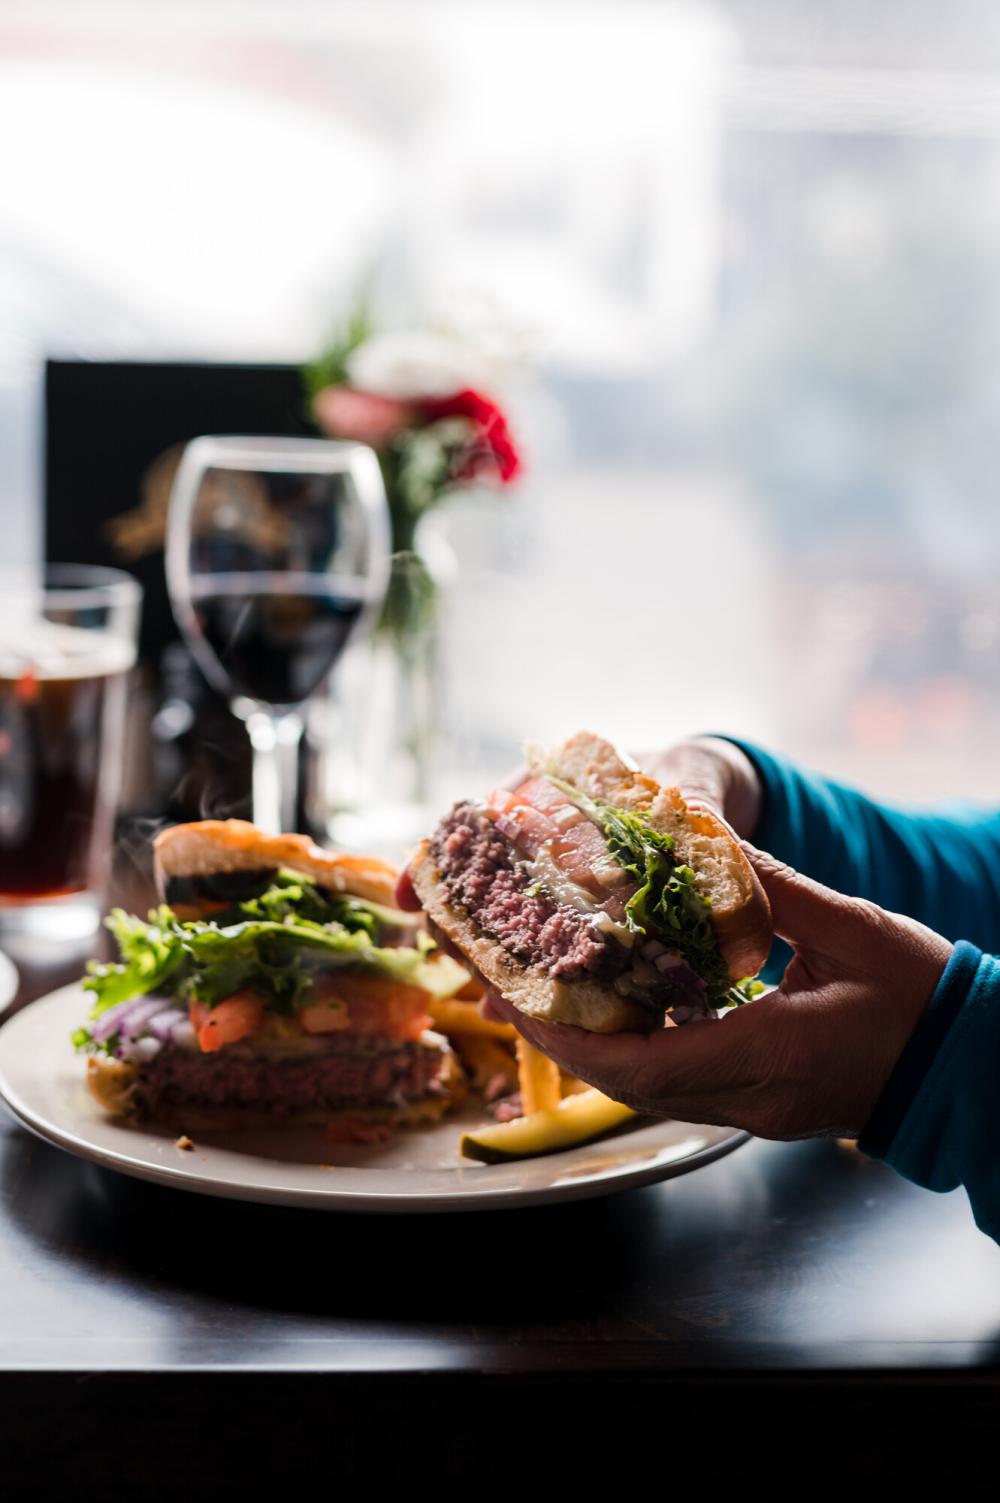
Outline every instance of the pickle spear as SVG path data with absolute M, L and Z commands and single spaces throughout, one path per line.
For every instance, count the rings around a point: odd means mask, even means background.
M 461 1152 L 464 1157 L 491 1164 L 542 1155 L 586 1143 L 637 1116 L 632 1109 L 614 1101 L 594 1088 L 565 1098 L 556 1106 L 464 1135 L 461 1141 Z

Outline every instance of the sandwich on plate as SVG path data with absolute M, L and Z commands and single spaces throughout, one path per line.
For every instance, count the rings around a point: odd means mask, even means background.
M 517 787 L 498 789 L 483 800 L 458 803 L 414 854 L 407 874 L 425 911 L 486 981 L 529 1015 L 598 1032 L 645 1030 L 706 1015 L 745 1001 L 762 987 L 750 981 L 766 959 L 772 939 L 770 908 L 764 891 L 732 831 L 712 812 L 688 807 L 678 790 L 658 786 L 604 740 L 582 732 L 551 752 L 529 752 L 529 772 Z
M 341 1126 L 345 1136 L 363 1137 L 400 1123 L 437 1119 L 459 1094 L 461 1077 L 446 1039 L 429 1029 L 431 1003 L 456 993 L 469 980 L 465 970 L 441 953 L 410 916 L 393 907 L 395 870 L 379 860 L 323 852 L 301 835 L 270 836 L 239 820 L 176 825 L 153 842 L 159 906 L 144 920 L 115 909 L 107 922 L 121 952 L 118 964 L 91 964 L 84 985 L 95 997 L 88 1024 L 74 1035 L 75 1046 L 88 1054 L 88 1084 L 101 1106 L 114 1115 L 195 1130 L 282 1125 Z

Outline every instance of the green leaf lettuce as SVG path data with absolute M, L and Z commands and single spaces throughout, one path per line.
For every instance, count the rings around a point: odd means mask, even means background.
M 642 814 L 618 808 L 592 798 L 550 773 L 553 782 L 604 831 L 610 856 L 638 885 L 625 907 L 625 921 L 632 934 L 653 936 L 676 948 L 692 971 L 705 982 L 707 1003 L 714 1008 L 743 1004 L 764 989 L 760 983 L 744 980 L 733 986 L 710 919 L 711 899 L 698 891 L 692 867 L 674 862 L 672 836 L 656 831 Z
M 152 910 L 144 920 L 116 908 L 105 921 L 118 946 L 120 960 L 110 964 L 90 963 L 83 986 L 94 995 L 91 1019 L 124 1001 L 153 992 L 176 998 L 180 1004 L 194 999 L 210 1007 L 245 987 L 261 995 L 268 1010 L 288 1014 L 307 1001 L 316 972 L 346 966 L 426 990 L 431 997 L 452 996 L 468 979 L 465 971 L 446 956 L 434 956 L 435 944 L 420 931 L 411 946 L 385 946 L 375 942 L 381 934 L 408 922 L 403 915 L 354 898 L 332 898 L 306 879 L 281 871 L 265 893 L 205 920 L 180 921 L 166 904 Z M 85 1048 L 90 1035 L 73 1041 Z

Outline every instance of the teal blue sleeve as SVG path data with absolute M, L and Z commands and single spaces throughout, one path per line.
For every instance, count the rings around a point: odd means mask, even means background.
M 884 805 L 845 785 L 799 769 L 786 760 L 749 743 L 727 737 L 742 749 L 759 772 L 763 793 L 762 815 L 751 838 L 757 846 L 836 890 L 870 899 L 886 909 L 911 915 L 951 940 L 966 939 L 983 949 L 1000 951 L 1000 808 L 961 803 L 924 810 Z
M 890 1164 L 906 1178 L 933 1191 L 950 1191 L 964 1184 L 977 1223 L 985 1233 L 1000 1242 L 1000 988 L 1000 960 L 960 943 L 930 1003 L 927 1014 L 913 1035 L 858 1143 L 861 1150 Z
M 915 917 L 956 943 L 952 958 L 859 1139 L 861 1150 L 886 1162 L 911 1181 L 938 1192 L 965 1186 L 978 1226 L 1000 1242 L 1000 960 L 987 951 L 1000 951 L 1000 810 L 961 803 L 923 811 L 883 805 L 842 784 L 796 769 L 789 761 L 731 737 L 758 769 L 763 791 L 762 815 L 752 837 L 757 845 L 834 889 L 871 899 L 883 907 Z M 780 973 L 784 957 L 775 948 L 769 974 Z

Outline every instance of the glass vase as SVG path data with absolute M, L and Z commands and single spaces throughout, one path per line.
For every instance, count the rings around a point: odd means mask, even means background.
M 331 680 L 328 696 L 313 707 L 308 728 L 315 755 L 309 814 L 321 833 L 334 846 L 397 859 L 427 831 L 434 809 L 443 718 L 440 636 L 443 594 L 455 569 L 455 558 L 441 528 L 419 528 L 414 549 L 393 555 L 389 587 L 381 619 L 369 638 L 348 649 Z

